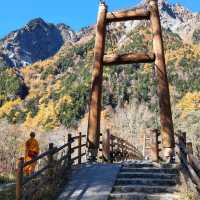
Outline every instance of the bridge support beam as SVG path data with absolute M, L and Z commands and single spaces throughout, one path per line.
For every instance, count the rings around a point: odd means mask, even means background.
M 104 63 L 106 65 L 117 65 L 124 64 L 141 63 L 151 63 L 155 61 L 155 57 L 154 53 L 130 53 L 128 54 L 121 54 L 123 55 L 113 54 L 104 56 L 103 64 Z
M 137 8 L 133 10 L 118 11 L 116 12 L 107 13 L 107 23 L 113 22 L 117 22 L 129 20 L 148 20 L 150 15 L 149 11 L 144 8 Z
M 87 140 L 88 152 L 89 160 L 94 161 L 95 161 L 97 156 L 99 144 L 100 130 L 101 105 L 102 84 L 103 74 L 103 60 L 105 44 L 106 24 L 107 7 L 104 3 L 100 3 L 99 8 L 96 31 L 96 36 L 94 52 L 94 61 L 93 65 L 92 82 L 89 111 L 88 125 Z
M 162 137 L 162 142 L 164 154 L 164 160 L 171 160 L 174 154 L 174 146 L 175 148 L 174 135 L 173 124 L 172 117 L 170 99 L 169 90 L 168 80 L 167 76 L 165 60 L 163 43 L 159 13 L 158 4 L 157 0 L 149 0 L 150 12 L 150 19 L 152 28 L 153 36 L 153 47 L 155 55 L 155 63 L 158 82 L 158 91 L 160 110 L 161 133 Z

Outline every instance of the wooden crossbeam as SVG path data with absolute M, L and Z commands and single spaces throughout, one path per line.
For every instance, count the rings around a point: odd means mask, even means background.
M 145 19 L 149 20 L 150 18 L 150 13 L 147 9 L 143 8 L 137 8 L 133 10 L 121 11 L 111 12 L 107 13 L 107 15 L 106 19 L 107 23 L 112 22 L 116 22 L 130 20 L 145 20 Z
M 130 54 L 125 54 L 119 55 L 117 54 L 105 55 L 103 60 L 103 64 L 106 65 L 116 65 L 123 64 L 140 63 L 150 63 L 155 61 L 155 57 L 154 53 L 128 53 Z

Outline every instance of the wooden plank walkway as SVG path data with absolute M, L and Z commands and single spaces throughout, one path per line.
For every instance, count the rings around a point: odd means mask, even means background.
M 96 164 L 88 164 L 82 165 L 82 167 L 74 170 L 70 180 L 69 181 L 64 189 L 64 190 L 58 198 L 57 200 L 107 200 L 115 181 L 121 167 L 121 165 L 119 164 L 102 164 L 98 163 Z

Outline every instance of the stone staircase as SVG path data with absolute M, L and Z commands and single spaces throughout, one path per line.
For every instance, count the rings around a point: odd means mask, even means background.
M 142 162 L 128 162 L 122 165 L 121 169 L 118 175 L 109 198 L 109 200 L 119 200 L 117 199 L 124 200 L 179 200 L 177 182 L 178 184 L 178 171 L 175 167 L 169 166 L 164 167 L 156 166 L 150 162 Z

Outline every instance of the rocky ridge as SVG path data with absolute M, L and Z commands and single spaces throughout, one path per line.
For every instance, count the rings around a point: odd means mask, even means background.
M 50 23 L 45 22 L 42 18 L 37 18 L 29 22 L 21 29 L 12 32 L 7 36 L 0 41 L 0 67 L 5 65 L 13 67 L 19 67 L 28 65 L 40 60 L 44 60 L 56 54 L 65 43 L 65 47 L 69 46 L 74 45 L 78 42 L 82 41 L 87 40 L 87 37 L 92 37 L 94 30 L 94 26 L 87 27 L 82 29 L 78 32 L 73 31 L 70 27 L 62 23 L 57 25 Z M 184 42 L 189 43 L 193 42 L 200 45 L 200 13 L 194 13 L 190 11 L 186 8 L 179 4 L 170 4 L 165 0 L 159 0 L 159 5 L 160 9 L 162 26 L 167 29 L 168 29 L 177 34 L 181 37 Z M 120 28 L 124 30 L 120 33 L 127 32 L 125 33 L 132 31 L 138 24 L 144 22 L 134 21 L 128 21 L 124 23 L 118 23 L 110 28 L 122 27 Z M 118 34 L 119 44 L 124 42 L 125 38 L 124 38 L 123 34 Z
M 3 64 L 7 63 L 6 64 L 13 67 L 18 67 L 27 65 L 35 62 L 39 60 L 43 60 L 52 56 L 55 55 L 64 43 L 65 42 L 76 42 L 77 37 L 74 31 L 70 27 L 63 24 L 53 25 L 55 24 L 47 23 L 42 19 L 38 18 L 33 20 L 32 20 L 26 24 L 23 28 L 12 32 L 7 36 L 0 41 L 0 56 L 4 62 Z

